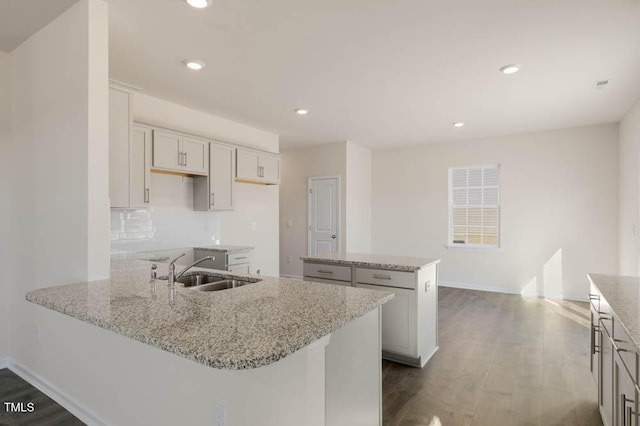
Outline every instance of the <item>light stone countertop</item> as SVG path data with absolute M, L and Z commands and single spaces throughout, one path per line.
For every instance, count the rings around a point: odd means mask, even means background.
M 112 259 L 111 278 L 107 280 L 72 284 L 33 290 L 25 295 L 28 301 L 214 368 L 236 370 L 256 368 L 276 362 L 387 302 L 393 298 L 393 293 L 263 276 L 250 276 L 263 280 L 257 283 L 217 292 L 201 292 L 179 287 L 171 292 L 164 281 L 156 280 L 155 285 L 149 282 L 151 261 Z M 159 275 L 166 273 L 167 264 L 157 266 Z M 201 270 L 232 276 L 224 271 Z
M 440 259 L 430 258 L 406 257 L 402 256 L 377 254 L 339 253 L 331 255 L 303 256 L 300 259 L 304 261 L 353 266 L 364 266 L 388 270 L 409 271 L 414 271 L 419 270 L 431 264 L 440 262 Z
M 254 250 L 254 247 L 248 246 L 221 245 L 213 245 L 209 246 L 197 246 L 193 248 L 198 249 L 220 252 L 233 253 L 250 251 Z
M 614 315 L 624 327 L 640 351 L 640 277 L 635 277 L 611 275 L 598 274 L 588 273 L 589 279 L 598 289 L 601 293 L 603 298 L 608 302 Z

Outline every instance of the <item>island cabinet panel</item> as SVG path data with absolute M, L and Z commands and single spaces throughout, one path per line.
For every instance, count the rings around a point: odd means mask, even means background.
M 599 411 L 605 426 L 640 426 L 639 388 L 638 347 L 621 318 L 631 322 L 638 321 L 635 314 L 637 307 L 631 306 L 640 290 L 637 281 L 628 287 L 629 277 L 621 277 L 616 281 L 614 276 L 590 274 L 591 286 L 589 295 L 590 303 L 591 329 L 590 347 L 591 361 L 591 370 L 597 390 Z M 624 304 L 610 305 L 607 299 L 608 296 L 617 301 L 625 300 Z M 602 281 L 601 285 L 609 292 L 607 297 L 598 287 L 598 281 Z M 616 310 L 624 316 L 619 316 Z
M 415 319 L 416 315 L 416 299 L 415 290 L 410 290 L 402 288 L 389 287 L 372 285 L 357 283 L 355 287 L 376 290 L 388 291 L 394 293 L 394 298 L 383 306 L 382 311 L 382 349 L 386 351 L 390 351 L 410 357 L 416 357 L 416 340 L 415 329 L 416 323 Z
M 421 259 L 413 258 L 410 265 L 400 262 L 407 262 L 407 258 L 399 258 L 394 256 L 360 255 L 345 254 L 336 260 L 313 256 L 303 257 L 303 266 L 304 280 L 321 283 L 356 287 L 394 293 L 394 298 L 382 307 L 382 358 L 422 368 L 438 348 L 437 289 L 437 259 Z M 375 261 L 365 261 L 371 256 Z
M 304 276 L 310 278 L 321 278 L 331 280 L 346 281 L 351 285 L 352 275 L 352 271 L 351 267 L 347 266 L 332 265 L 319 263 L 312 263 L 304 262 L 303 268 Z M 310 281 L 314 281 L 313 279 L 309 279 Z

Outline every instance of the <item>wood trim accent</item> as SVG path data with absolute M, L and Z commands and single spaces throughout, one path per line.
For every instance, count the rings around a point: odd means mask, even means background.
M 260 182 L 248 180 L 236 178 L 235 181 L 235 182 L 242 183 L 246 183 L 258 185 L 269 186 L 274 185 L 278 185 L 274 183 L 262 182 Z
M 186 177 L 208 177 L 204 175 L 202 175 L 193 174 L 182 172 L 172 171 L 168 170 L 154 169 L 152 168 L 150 171 L 151 173 L 160 174 L 172 175 Z

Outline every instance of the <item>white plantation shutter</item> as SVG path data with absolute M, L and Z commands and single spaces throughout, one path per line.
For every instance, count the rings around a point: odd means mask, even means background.
M 458 246 L 499 247 L 500 238 L 499 225 L 500 212 L 499 207 L 499 165 L 479 166 L 464 168 L 449 168 L 449 245 Z

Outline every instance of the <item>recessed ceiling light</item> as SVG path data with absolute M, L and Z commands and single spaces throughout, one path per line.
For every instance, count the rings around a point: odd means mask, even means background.
M 510 65 L 506 65 L 500 68 L 500 71 L 505 74 L 513 74 L 519 71 L 521 66 L 522 65 L 516 64 L 508 64 Z
M 300 115 L 307 115 L 309 111 L 306 109 L 296 109 L 295 112 Z
M 458 128 L 466 126 L 465 125 L 465 123 L 461 122 L 456 122 L 452 123 L 453 126 Z
M 183 63 L 185 66 L 192 70 L 200 70 L 206 66 L 203 62 L 195 60 L 184 60 Z
M 192 7 L 200 9 L 205 8 L 211 5 L 211 0 L 186 0 L 187 3 Z

